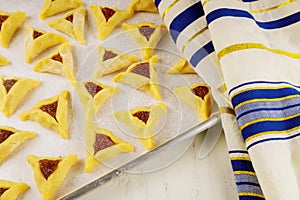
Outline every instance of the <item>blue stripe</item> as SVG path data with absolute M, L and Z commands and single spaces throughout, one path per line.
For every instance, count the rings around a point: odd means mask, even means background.
M 234 108 L 239 104 L 246 101 L 254 99 L 268 98 L 270 99 L 275 98 L 279 98 L 288 96 L 293 95 L 300 95 L 300 92 L 294 88 L 284 88 L 276 89 L 278 88 L 270 89 L 262 89 L 256 88 L 258 89 L 255 89 L 243 92 L 234 96 L 231 100 Z
M 233 171 L 247 171 L 254 172 L 254 171 L 251 161 L 243 160 L 231 160 L 231 164 L 232 164 Z
M 156 6 L 157 7 L 158 7 L 161 1 L 162 0 L 155 0 L 154 2 Z
M 197 51 L 194 53 L 190 60 L 191 65 L 194 67 L 196 67 L 200 61 L 204 59 L 207 56 L 213 52 L 214 52 L 214 47 L 212 43 L 212 41 L 210 41 Z
M 250 182 L 236 182 L 236 185 L 248 185 L 260 187 L 260 185 L 256 183 Z
M 287 137 L 282 138 L 276 137 L 278 138 L 269 138 L 260 140 L 249 145 L 247 147 L 248 150 L 252 147 L 256 145 L 264 142 L 272 141 L 276 141 L 283 140 L 281 141 L 292 139 L 297 137 L 300 136 L 300 133 Z
M 241 0 L 244 2 L 255 2 L 259 0 L 257 0 Z
M 229 154 L 238 153 L 248 154 L 248 151 L 240 150 L 231 150 L 230 149 Z
M 215 20 L 224 17 L 236 17 L 247 18 L 251 19 L 256 22 L 256 23 L 260 28 L 267 29 L 276 29 L 288 26 L 297 22 L 300 20 L 300 12 L 295 13 L 291 15 L 285 17 L 281 19 L 276 20 L 267 22 L 262 22 L 256 21 L 252 15 L 248 12 L 247 11 L 234 9 L 222 8 L 223 9 L 218 9 L 213 11 L 206 16 L 207 21 L 208 25 L 214 21 Z
M 262 111 L 282 111 L 292 108 L 300 106 L 300 103 L 298 103 L 298 104 L 286 106 L 287 107 L 264 107 L 266 108 L 262 107 L 257 109 L 248 110 L 245 112 L 239 113 L 241 114 L 237 117 L 237 121 L 238 120 L 242 117 L 248 114 L 253 113 L 259 112 Z M 299 107 L 298 111 L 296 112 L 300 112 Z M 267 112 L 266 112 L 266 113 L 270 114 Z M 254 114 L 253 114 L 253 115 L 257 116 Z
M 265 200 L 265 198 L 258 197 L 254 196 L 239 196 L 239 200 Z
M 290 119 L 279 121 L 268 121 L 258 122 L 254 124 L 252 124 L 244 128 L 242 131 L 243 138 L 246 140 L 249 137 L 255 135 L 259 133 L 271 131 L 283 131 L 291 129 L 295 127 L 300 126 L 300 116 L 295 117 Z
M 235 90 L 240 87 L 248 85 L 257 84 L 273 84 L 271 85 L 285 84 L 298 88 L 300 88 L 300 86 L 295 85 L 288 82 L 282 81 L 277 82 L 265 81 L 253 81 L 251 82 L 247 82 L 234 87 L 233 88 L 229 90 L 229 95 Z
M 203 7 L 202 6 L 201 1 L 199 1 L 185 10 L 181 13 L 171 22 L 170 27 L 170 33 L 172 37 L 175 42 L 175 44 L 178 37 L 178 36 L 183 30 L 193 22 L 204 15 Z

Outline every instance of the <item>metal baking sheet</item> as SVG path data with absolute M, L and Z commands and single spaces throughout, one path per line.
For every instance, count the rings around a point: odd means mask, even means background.
M 78 99 L 77 95 L 67 79 L 56 75 L 32 72 L 32 68 L 38 60 L 52 52 L 56 47 L 49 49 L 40 55 L 30 64 L 24 64 L 24 43 L 25 31 L 23 26 L 26 24 L 47 31 L 64 35 L 73 47 L 75 67 L 74 71 L 77 75 L 77 79 L 81 81 L 90 79 L 94 71 L 97 61 L 97 46 L 101 45 L 117 49 L 141 57 L 141 52 L 139 48 L 126 32 L 119 26 L 113 31 L 109 38 L 104 41 L 98 41 L 96 29 L 91 13 L 87 10 L 87 17 L 85 29 L 86 45 L 81 45 L 74 39 L 52 29 L 46 23 L 64 15 L 64 13 L 51 17 L 43 21 L 38 18 L 39 11 L 42 7 L 43 1 L 20 0 L 0 1 L 1 9 L 9 12 L 22 11 L 27 13 L 26 23 L 16 32 L 9 49 L 0 48 L 0 54 L 11 61 L 11 65 L 0 68 L 0 74 L 4 76 L 14 76 L 31 78 L 41 81 L 41 85 L 25 97 L 12 117 L 6 118 L 0 113 L 1 126 L 12 126 L 20 130 L 35 131 L 39 136 L 24 143 L 0 165 L 0 178 L 17 182 L 21 181 L 27 183 L 31 188 L 23 194 L 22 199 L 37 199 L 41 198 L 33 178 L 33 172 L 30 165 L 26 162 L 26 157 L 31 154 L 39 156 L 63 156 L 73 153 L 78 155 L 79 161 L 70 171 L 68 176 L 57 192 L 55 199 L 71 199 L 95 187 L 120 174 L 150 156 L 174 144 L 205 130 L 218 122 L 218 116 L 213 116 L 207 121 L 199 124 L 199 120 L 196 113 L 190 108 L 179 100 L 172 92 L 173 86 L 189 85 L 203 81 L 196 75 L 167 75 L 163 72 L 180 58 L 180 54 L 171 40 L 168 34 L 162 39 L 155 52 L 160 60 L 157 66 L 162 100 L 167 106 L 168 110 L 156 132 L 155 137 L 156 149 L 147 153 L 137 138 L 113 117 L 113 112 L 133 108 L 137 106 L 146 106 L 158 102 L 149 95 L 125 85 L 113 83 L 111 79 L 116 74 L 108 75 L 98 80 L 103 84 L 119 86 L 123 90 L 106 101 L 97 114 L 95 121 L 99 126 L 110 130 L 120 138 L 131 143 L 135 146 L 135 152 L 120 155 L 99 166 L 91 173 L 85 173 L 83 169 L 86 156 L 83 128 L 85 120 L 81 104 Z M 32 107 L 38 101 L 58 94 L 65 88 L 71 93 L 72 107 L 72 113 L 70 117 L 70 138 L 66 140 L 62 139 L 54 132 L 45 128 L 34 122 L 29 121 L 21 122 L 18 115 Z M 143 21 L 149 21 L 158 24 L 162 23 L 159 15 L 151 13 L 138 13 L 124 22 L 129 23 L 137 23 Z M 117 1 L 105 0 L 84 0 L 86 9 L 92 4 L 96 4 L 104 6 L 114 6 L 125 10 L 130 0 Z

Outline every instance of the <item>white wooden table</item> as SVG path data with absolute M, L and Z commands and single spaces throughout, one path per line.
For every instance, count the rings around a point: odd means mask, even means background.
M 193 143 L 183 155 L 173 163 L 166 167 L 151 173 L 126 173 L 119 177 L 112 180 L 108 183 L 78 198 L 78 200 L 92 200 L 96 199 L 119 200 L 193 200 L 237 200 L 237 193 L 231 168 L 225 140 L 224 136 L 222 135 L 217 144 L 209 156 L 202 160 L 197 159 L 197 154 L 204 137 L 204 134 L 200 134 L 195 138 Z M 155 163 L 155 159 L 150 161 Z

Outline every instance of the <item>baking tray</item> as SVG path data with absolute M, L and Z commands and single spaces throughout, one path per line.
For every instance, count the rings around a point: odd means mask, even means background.
M 56 193 L 56 199 L 71 199 L 86 192 L 95 187 L 102 184 L 145 160 L 155 154 L 203 131 L 217 123 L 219 119 L 218 115 L 214 115 L 206 121 L 200 124 L 196 113 L 190 108 L 179 100 L 172 92 L 172 87 L 180 85 L 189 85 L 204 81 L 196 75 L 165 75 L 164 71 L 181 57 L 176 47 L 171 40 L 168 34 L 162 39 L 155 52 L 161 59 L 157 66 L 159 72 L 160 88 L 163 100 L 168 105 L 168 112 L 157 131 L 155 138 L 156 148 L 150 152 L 146 151 L 136 137 L 113 118 L 113 112 L 121 109 L 125 110 L 138 106 L 150 105 L 158 102 L 148 95 L 125 85 L 113 83 L 111 79 L 116 74 L 105 76 L 99 80 L 103 84 L 119 86 L 123 90 L 104 103 L 94 120 L 99 126 L 110 130 L 123 140 L 128 141 L 135 146 L 135 152 L 121 155 L 108 161 L 90 173 L 84 173 L 83 168 L 86 155 L 83 128 L 85 119 L 81 104 L 77 95 L 67 79 L 56 75 L 32 72 L 32 68 L 38 60 L 52 52 L 56 47 L 50 49 L 40 55 L 29 65 L 24 63 L 24 41 L 25 31 L 22 26 L 16 33 L 8 49 L 0 48 L 0 54 L 11 61 L 11 65 L 0 68 L 0 74 L 8 77 L 13 76 L 32 78 L 41 81 L 41 85 L 33 91 L 21 102 L 13 116 L 6 118 L 0 113 L 1 125 L 12 126 L 17 129 L 36 132 L 38 136 L 22 145 L 7 159 L 0 165 L 0 178 L 17 182 L 21 181 L 27 183 L 31 188 L 23 194 L 23 199 L 37 199 L 41 198 L 33 178 L 33 172 L 30 165 L 26 162 L 26 157 L 31 154 L 39 156 L 63 156 L 73 153 L 78 155 L 79 161 L 70 171 L 68 176 Z M 74 71 L 77 72 L 77 79 L 81 81 L 89 80 L 93 73 L 97 62 L 97 45 L 103 45 L 141 57 L 140 50 L 127 33 L 122 30 L 120 26 L 116 28 L 108 39 L 104 41 L 97 40 L 97 34 L 93 19 L 88 10 L 85 29 L 86 45 L 81 45 L 73 39 L 64 35 L 73 47 L 75 67 Z M 59 94 L 63 89 L 67 89 L 71 94 L 73 114 L 70 118 L 70 138 L 66 140 L 62 139 L 54 132 L 45 128 L 34 122 L 28 121 L 23 122 L 19 120 L 18 115 L 32 107 L 38 101 Z M 25 24 L 51 32 L 61 34 L 48 26 L 47 22 L 63 16 L 64 13 L 51 17 L 43 21 L 38 18 L 39 11 L 42 7 L 43 1 L 20 0 L 0 1 L 1 9 L 9 12 L 22 11 L 27 12 L 27 18 Z M 84 0 L 86 9 L 92 4 L 107 6 L 115 6 L 121 9 L 126 9 L 130 0 L 117 1 L 105 0 Z M 132 18 L 127 20 L 126 23 L 137 23 L 143 21 L 149 21 L 157 24 L 162 23 L 159 15 L 151 13 L 137 13 Z

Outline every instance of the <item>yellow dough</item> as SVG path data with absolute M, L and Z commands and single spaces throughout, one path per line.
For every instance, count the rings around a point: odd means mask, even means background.
M 108 36 L 117 25 L 122 21 L 131 17 L 133 13 L 129 10 L 120 10 L 116 8 L 107 6 L 90 5 L 90 10 L 94 18 L 97 28 L 98 34 L 98 38 L 99 40 L 103 40 L 107 38 Z
M 154 135 L 156 127 L 160 118 L 164 115 L 167 110 L 167 108 L 165 104 L 161 102 L 160 102 L 155 105 L 146 107 L 138 107 L 134 109 L 127 111 L 119 111 L 114 113 L 115 118 L 124 124 L 129 127 L 132 132 L 137 135 L 137 136 L 140 140 L 146 149 L 149 150 L 153 149 L 155 147 L 154 142 Z M 139 116 L 146 117 L 140 119 Z
M 17 130 L 11 127 L 5 126 L 0 126 L 0 163 L 13 152 L 13 150 L 23 143 L 25 141 L 36 136 L 36 133 Z M 1 189 L 1 185 L 0 183 L 0 187 Z M 0 198 L 1 200 L 3 199 L 1 198 Z
M 34 58 L 46 49 L 66 41 L 65 37 L 52 33 L 47 33 L 44 31 L 40 29 L 29 27 L 31 26 L 26 26 L 25 28 L 26 32 L 25 41 L 25 62 L 27 63 L 31 63 Z
M 17 12 L 11 13 L 3 11 L 0 11 L 0 43 L 2 47 L 7 48 L 8 48 L 12 38 L 15 32 L 21 24 L 25 21 L 26 17 L 26 13 L 22 12 Z
M 110 131 L 99 127 L 93 123 L 88 121 L 85 125 L 85 133 L 87 153 L 87 157 L 84 169 L 85 172 L 90 172 L 98 165 L 122 153 L 128 152 L 132 152 L 135 148 L 129 143 L 123 141 L 116 136 Z
M 212 106 L 212 100 L 211 93 L 207 85 L 203 84 L 194 84 L 196 85 L 188 86 L 173 87 L 173 92 L 185 103 L 195 110 L 199 116 L 199 118 L 203 121 L 204 121 L 210 117 Z M 201 97 L 195 94 L 193 90 L 193 89 L 198 88 L 202 91 L 201 93 Z
M 119 88 L 108 86 L 98 82 L 94 81 L 88 81 L 84 82 L 76 82 L 75 87 L 75 89 L 83 106 L 86 113 L 86 114 L 90 114 L 94 115 L 99 109 L 106 99 L 113 95 L 113 94 L 119 90 Z
M 166 33 L 165 26 L 163 25 L 158 25 L 148 22 L 141 22 L 138 24 L 129 24 L 123 23 L 123 26 L 122 24 L 123 29 L 128 31 L 128 32 L 132 37 L 138 44 L 142 49 L 142 55 L 144 59 L 149 59 L 153 54 L 153 52 L 160 40 L 165 34 Z
M 158 61 L 158 56 L 154 56 L 148 60 L 139 62 L 131 65 L 126 71 L 127 72 L 122 72 L 116 75 L 113 79 L 113 81 L 118 82 L 124 83 L 136 88 L 147 92 L 151 95 L 156 99 L 159 100 L 161 99 L 161 95 L 160 95 L 158 83 L 156 70 L 156 66 L 155 66 Z
M 186 59 L 182 58 L 180 58 L 177 63 L 165 72 L 167 74 L 196 74 L 195 70 L 193 68 Z
M 48 56 L 40 60 L 32 69 L 36 72 L 46 72 L 55 74 L 63 76 L 69 79 L 73 86 L 75 82 L 75 78 L 73 72 L 74 65 L 73 60 L 73 58 L 71 46 L 69 42 L 67 42 L 63 44 L 57 49 Z
M 53 28 L 70 36 L 76 39 L 79 43 L 84 44 L 86 44 L 86 41 L 84 37 L 84 29 L 86 12 L 85 8 L 81 7 L 65 14 L 63 18 L 61 18 L 48 22 L 48 25 Z
M 21 196 L 25 191 L 29 189 L 29 187 L 26 183 L 18 182 L 18 183 L 6 180 L 0 180 L 0 199 L 3 200 L 17 200 L 19 196 Z
M 131 64 L 139 61 L 140 59 L 137 57 L 119 51 L 115 49 L 99 46 L 98 49 L 98 56 L 99 54 L 98 60 L 98 64 L 95 71 L 94 76 L 94 78 L 98 78 L 104 75 L 112 73 L 126 68 L 131 65 Z
M 38 86 L 40 82 L 38 80 L 34 80 L 26 78 L 10 77 L 0 77 L 1 84 L 0 85 L 0 94 L 1 110 L 6 117 L 8 117 L 12 115 L 22 99 L 23 99 L 28 92 Z
M 27 111 L 20 114 L 19 116 L 22 121 L 29 120 L 35 121 L 45 127 L 49 129 L 51 129 L 58 133 L 62 138 L 67 139 L 68 137 L 68 101 L 69 93 L 66 89 L 59 94 L 59 95 L 43 100 L 39 101 L 34 107 Z
M 143 11 L 148 12 L 158 13 L 158 11 L 155 5 L 153 0 L 132 0 L 128 7 L 129 10 L 133 10 L 135 12 Z
M 4 66 L 10 64 L 10 61 L 5 58 L 2 56 L 0 56 L 0 66 Z
M 27 159 L 28 163 L 32 166 L 34 173 L 34 179 L 36 183 L 38 189 L 41 194 L 43 200 L 53 200 L 56 192 L 67 176 L 69 171 L 74 164 L 78 161 L 77 155 L 73 154 L 64 157 L 39 157 L 32 155 L 28 156 Z
M 40 18 L 43 19 L 54 15 L 67 10 L 79 7 L 83 5 L 83 2 L 80 0 L 68 0 L 67 2 L 64 0 L 44 0 L 43 8 L 42 9 L 39 15 Z

